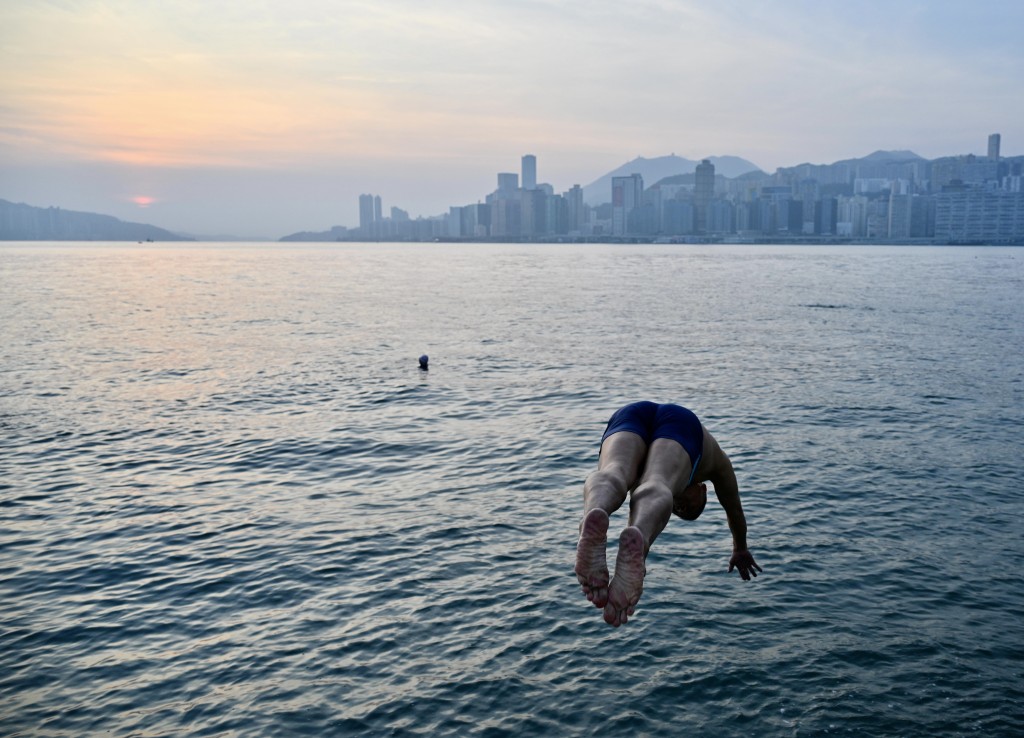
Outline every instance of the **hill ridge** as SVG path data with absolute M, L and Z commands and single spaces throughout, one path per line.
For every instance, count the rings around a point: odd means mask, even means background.
M 175 241 L 188 241 L 192 239 L 152 225 L 121 220 L 113 216 L 89 212 L 66 210 L 59 207 L 40 207 L 0 199 L 0 240 L 14 240 L 33 241 L 40 240 Z

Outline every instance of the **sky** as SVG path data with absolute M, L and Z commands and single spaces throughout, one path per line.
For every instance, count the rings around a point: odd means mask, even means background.
M 248 0 L 1 0 L 0 5 L 0 199 L 101 213 L 197 235 L 273 238 L 302 230 L 358 225 L 358 195 L 370 192 L 417 217 L 480 201 L 495 189 L 497 172 L 518 172 L 522 154 L 536 154 L 538 179 L 561 191 L 591 182 L 637 156 L 742 156 L 767 172 L 805 162 L 828 163 L 885 149 L 909 149 L 926 158 L 984 152 L 989 133 L 1002 133 L 1002 155 L 1024 155 L 1024 1 L 990 0 L 980 3 L 939 0 L 772 0 L 721 2 L 703 0 Z

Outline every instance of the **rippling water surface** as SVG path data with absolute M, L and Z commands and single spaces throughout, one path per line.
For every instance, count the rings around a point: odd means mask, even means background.
M 15 736 L 347 735 L 422 736 L 638 735 L 643 736 L 1020 735 L 1024 721 L 1024 249 L 590 246 L 54 246 L 7 244 L 0 254 L 0 734 Z M 697 412 L 734 459 L 762 577 L 747 584 L 726 572 L 731 545 L 722 510 L 713 506 L 694 524 L 673 519 L 651 553 L 646 588 L 634 620 L 614 630 L 580 594 L 572 570 L 583 478 L 595 467 L 600 433 L 613 409 L 636 398 L 681 402 Z M 421 352 L 432 357 L 428 373 L 416 367 Z

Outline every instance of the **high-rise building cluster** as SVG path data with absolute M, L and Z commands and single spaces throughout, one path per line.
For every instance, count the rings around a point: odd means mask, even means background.
M 522 156 L 520 172 L 497 173 L 497 188 L 480 203 L 451 207 L 447 214 L 439 217 L 410 219 L 407 212 L 392 208 L 390 218 L 382 218 L 380 196 L 365 194 L 360 196 L 360 225 L 358 231 L 348 231 L 348 237 L 369 240 L 499 239 L 504 240 L 543 240 L 569 234 L 580 235 L 586 232 L 601 233 L 601 226 L 591 224 L 593 211 L 584 204 L 582 187 L 576 184 L 567 192 L 555 194 L 552 185 L 537 182 L 537 161 L 534 155 Z
M 360 228 L 349 236 L 372 240 L 550 240 L 563 239 L 710 240 L 819 239 L 930 240 L 937 242 L 1024 242 L 1024 157 L 1000 158 L 1000 134 L 990 135 L 986 157 L 967 155 L 928 160 L 912 155 L 887 154 L 832 164 L 779 168 L 772 176 L 757 171 L 731 179 L 716 174 L 714 164 L 704 159 L 693 172 L 664 179 L 646 187 L 641 174 L 612 177 L 606 204 L 587 206 L 580 184 L 557 195 L 551 185 L 537 182 L 537 158 L 533 155 L 522 156 L 520 173 L 498 173 L 496 189 L 476 204 L 451 207 L 443 217 L 410 219 L 406 212 L 392 208 L 390 218 L 382 218 L 380 196 L 360 196 Z

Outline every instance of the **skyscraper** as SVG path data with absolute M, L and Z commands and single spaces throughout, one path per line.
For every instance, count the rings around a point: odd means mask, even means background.
M 520 193 L 520 234 L 525 237 L 535 237 L 544 235 L 547 231 L 547 195 L 543 191 L 535 189 L 531 190 L 523 189 Z
M 899 187 L 893 186 L 891 191 L 889 200 L 887 237 L 891 239 L 901 239 L 908 238 L 911 233 L 911 217 L 912 195 L 899 193 Z
M 633 174 L 629 176 L 618 176 L 612 178 L 612 235 L 623 236 L 631 232 L 629 219 L 634 210 L 642 205 L 643 193 L 643 180 L 641 174 Z
M 525 190 L 532 190 L 536 189 L 537 180 L 536 175 L 536 157 L 533 155 L 524 155 L 522 158 L 522 188 Z
M 696 227 L 699 232 L 705 231 L 707 227 L 707 209 L 714 196 L 715 168 L 708 159 L 703 159 L 697 166 L 695 172 L 694 206 L 696 211 Z
M 1001 135 L 998 133 L 993 133 L 988 138 L 988 158 L 991 160 L 998 160 L 1000 156 L 1000 151 Z
M 582 230 L 585 223 L 585 213 L 582 187 L 576 183 L 564 196 L 567 203 L 568 213 L 568 231 L 573 232 Z
M 375 220 L 375 207 L 374 196 L 371 194 L 362 194 L 359 198 L 359 226 L 362 233 L 363 237 L 369 237 L 372 232 L 372 227 Z
M 518 175 L 514 173 L 498 173 L 497 177 L 498 185 L 498 191 L 507 195 L 514 192 L 518 189 Z

